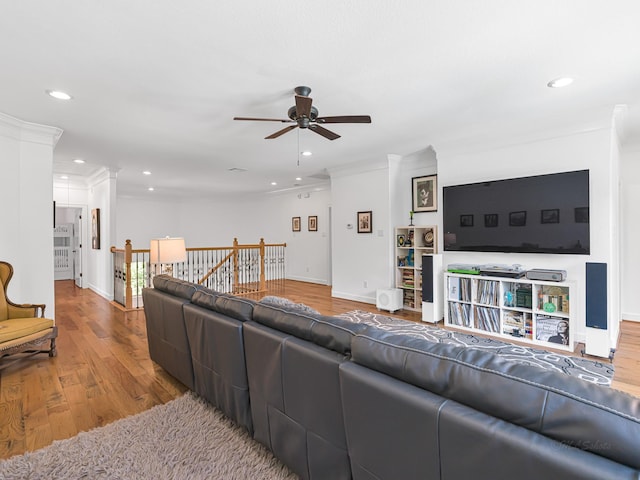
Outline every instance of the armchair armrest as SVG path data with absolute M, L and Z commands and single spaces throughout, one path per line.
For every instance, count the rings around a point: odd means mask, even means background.
M 44 313 L 46 306 L 45 304 L 16 304 L 10 303 L 7 305 L 8 309 L 8 314 L 9 318 L 21 318 L 40 317 L 44 317 Z

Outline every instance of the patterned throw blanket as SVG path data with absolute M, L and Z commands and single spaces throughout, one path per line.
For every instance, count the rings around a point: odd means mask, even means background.
M 557 371 L 603 386 L 610 386 L 614 371 L 614 366 L 610 363 L 604 363 L 584 358 L 565 355 L 547 351 L 537 348 L 512 344 L 498 340 L 450 330 L 445 330 L 431 325 L 393 318 L 384 315 L 355 310 L 335 316 L 357 323 L 362 323 L 395 333 L 408 335 L 434 342 L 453 344 L 466 347 L 491 351 L 507 360 L 544 369 Z

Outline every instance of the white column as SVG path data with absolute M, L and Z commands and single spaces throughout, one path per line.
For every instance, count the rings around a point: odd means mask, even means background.
M 46 303 L 46 313 L 49 318 L 55 317 L 54 292 L 53 239 L 53 189 L 52 184 L 53 150 L 63 131 L 59 128 L 29 123 L 0 113 L 0 258 L 12 264 L 14 268 L 14 277 L 10 284 L 8 293 L 11 300 L 17 303 Z

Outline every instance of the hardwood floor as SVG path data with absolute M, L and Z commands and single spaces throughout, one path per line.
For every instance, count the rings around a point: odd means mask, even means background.
M 52 441 L 71 437 L 82 431 L 98 427 L 169 401 L 184 393 L 187 389 L 149 359 L 143 310 L 124 312 L 90 290 L 77 289 L 71 281 L 57 281 L 56 286 L 56 319 L 59 329 L 58 356 L 52 359 L 44 355 L 27 359 L 0 372 L 0 460 L 49 445 Z M 640 323 L 623 322 L 621 336 L 614 361 L 616 369 L 613 387 L 640 397 Z M 373 305 L 330 297 L 331 287 L 287 280 L 269 294 L 284 296 L 294 301 L 304 303 L 328 316 L 356 309 L 376 311 Z M 392 316 L 419 321 L 419 313 L 400 311 Z

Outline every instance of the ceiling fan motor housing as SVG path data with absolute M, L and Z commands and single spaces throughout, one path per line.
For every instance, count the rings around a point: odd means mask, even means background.
M 299 117 L 297 113 L 296 106 L 291 106 L 288 111 L 288 117 L 292 120 L 297 121 L 299 128 L 308 128 L 310 122 L 315 121 L 318 115 L 318 110 L 312 106 L 310 112 L 309 118 L 305 117 Z

